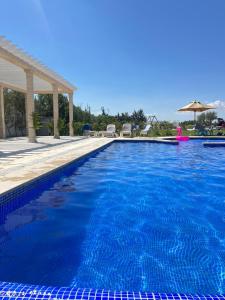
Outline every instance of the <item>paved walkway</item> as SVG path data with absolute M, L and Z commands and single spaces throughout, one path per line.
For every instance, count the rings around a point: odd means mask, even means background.
M 41 150 L 45 151 L 47 149 L 65 144 L 72 143 L 76 141 L 81 141 L 79 140 L 87 138 L 85 137 L 70 137 L 66 136 L 59 139 L 55 139 L 51 136 L 46 136 L 42 137 L 38 137 L 37 139 L 37 143 L 28 143 L 26 137 L 21 137 L 11 138 L 6 140 L 2 139 L 0 139 L 0 161 L 5 158 L 14 155 L 20 155 L 28 153 L 30 153 Z
M 40 137 L 37 139 L 38 143 L 28 143 L 26 138 L 20 137 L 22 138 L 13 138 L 5 140 L 0 140 L 0 194 L 5 192 L 13 188 L 52 170 L 91 152 L 113 141 L 113 138 L 98 138 L 76 137 L 62 137 L 59 139 L 55 139 L 52 137 Z M 152 138 L 118 138 L 118 140 L 152 140 L 169 144 L 176 144 L 176 141 L 163 141 L 162 139 Z
M 66 163 L 82 156 L 102 146 L 111 142 L 112 140 L 108 138 L 101 138 L 63 137 L 59 140 L 56 140 L 51 137 L 40 137 L 37 144 L 31 144 L 27 142 L 25 138 L 10 139 L 5 141 L 1 140 L 0 145 L 0 194 L 23 183 L 35 178 Z

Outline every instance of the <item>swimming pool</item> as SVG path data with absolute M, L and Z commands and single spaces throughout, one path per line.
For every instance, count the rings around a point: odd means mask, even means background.
M 85 288 L 176 293 L 224 293 L 225 271 L 225 159 L 224 150 L 220 148 L 204 148 L 201 141 L 191 141 L 175 146 L 143 142 L 137 143 L 115 143 L 79 164 L 75 163 L 70 169 L 53 179 L 39 184 L 35 189 L 24 194 L 19 200 L 23 205 L 12 211 L 7 206 L 6 213 L 2 213 L 0 229 L 0 281 L 66 286 Z

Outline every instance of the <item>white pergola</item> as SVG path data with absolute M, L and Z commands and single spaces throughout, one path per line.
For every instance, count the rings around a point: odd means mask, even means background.
M 54 137 L 59 139 L 58 122 L 59 113 L 58 108 L 58 94 L 64 93 L 68 94 L 69 106 L 69 132 L 72 137 L 73 135 L 73 93 L 77 88 L 71 84 L 62 77 L 54 72 L 22 50 L 17 47 L 5 38 L 0 35 L 0 138 L 6 138 L 4 105 L 4 99 L 3 88 L 9 88 L 26 94 L 26 121 L 27 133 L 29 142 L 36 142 L 36 135 L 33 126 L 34 98 L 34 94 L 53 94 L 53 109 L 54 131 Z

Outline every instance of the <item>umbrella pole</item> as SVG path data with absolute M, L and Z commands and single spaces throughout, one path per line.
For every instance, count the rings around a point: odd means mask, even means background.
M 196 111 L 194 111 L 194 121 L 196 124 Z

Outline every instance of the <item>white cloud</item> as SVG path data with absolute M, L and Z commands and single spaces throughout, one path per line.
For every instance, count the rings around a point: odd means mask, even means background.
M 217 100 L 208 104 L 213 106 L 217 109 L 221 110 L 225 110 L 225 101 L 219 100 Z

